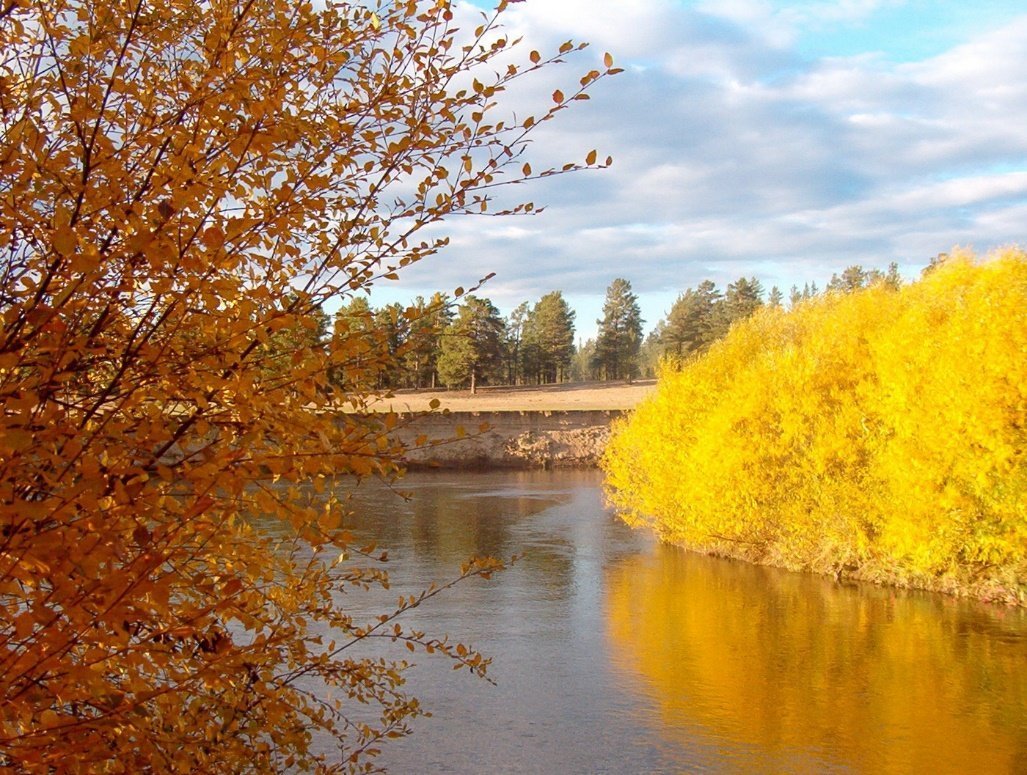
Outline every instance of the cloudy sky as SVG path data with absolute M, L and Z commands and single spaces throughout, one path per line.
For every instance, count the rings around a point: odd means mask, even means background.
M 609 50 L 625 72 L 596 86 L 589 102 L 582 102 L 540 131 L 529 153 L 533 165 L 582 159 L 592 147 L 615 158 L 613 168 L 541 181 L 514 192 L 547 208 L 539 216 L 513 219 L 462 218 L 446 224 L 453 243 L 446 251 L 375 291 L 372 302 L 408 301 L 415 295 L 471 284 L 489 271 L 497 274 L 482 291 L 506 313 L 520 302 L 560 289 L 577 311 L 579 337 L 593 336 L 606 287 L 614 277 L 626 277 L 638 293 L 648 329 L 657 322 L 682 290 L 710 278 L 722 287 L 740 276 L 756 276 L 768 288 L 825 280 L 852 263 L 882 268 L 895 261 L 904 275 L 914 278 L 931 257 L 959 245 L 980 251 L 1027 240 L 1027 5 L 1019 1 L 852 0 L 783 2 L 772 0 L 530 0 L 511 6 L 506 29 L 524 37 L 524 49 L 552 50 L 564 40 L 589 41 L 592 47 L 539 77 L 518 100 L 533 97 L 545 105 L 553 89 L 570 87 Z

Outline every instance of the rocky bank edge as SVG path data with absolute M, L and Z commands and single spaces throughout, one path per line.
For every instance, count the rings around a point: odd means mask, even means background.
M 588 468 L 597 466 L 610 435 L 610 423 L 625 412 L 619 410 L 508 411 L 440 413 L 400 418 L 399 426 L 389 434 L 407 445 L 406 463 L 410 468 L 487 469 Z M 427 443 L 417 444 L 418 437 L 427 438 Z M 465 435 L 458 437 L 461 428 Z

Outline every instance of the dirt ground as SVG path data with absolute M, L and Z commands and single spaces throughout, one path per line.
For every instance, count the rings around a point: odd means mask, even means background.
M 576 383 L 531 387 L 481 387 L 474 396 L 468 391 L 399 391 L 390 398 L 383 398 L 378 408 L 382 411 L 423 411 L 429 409 L 429 403 L 434 397 L 439 400 L 443 409 L 478 412 L 501 411 L 562 411 L 585 410 L 622 410 L 632 408 L 655 388 L 655 380 L 640 380 L 629 384 L 622 382 L 598 382 Z

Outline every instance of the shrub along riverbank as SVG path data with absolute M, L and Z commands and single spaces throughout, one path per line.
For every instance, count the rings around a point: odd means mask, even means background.
M 766 308 L 735 328 L 706 354 L 679 367 L 665 367 L 656 393 L 616 426 L 604 458 L 609 498 L 630 524 L 652 527 L 666 540 L 698 550 L 783 566 L 1020 603 L 1027 603 L 1027 254 L 1009 249 L 982 262 L 961 254 L 934 268 L 919 281 L 897 290 L 881 285 L 851 294 L 827 294 L 786 311 Z

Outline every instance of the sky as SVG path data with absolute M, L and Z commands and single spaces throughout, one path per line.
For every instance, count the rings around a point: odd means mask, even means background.
M 914 279 L 933 256 L 959 246 L 985 253 L 998 247 L 1027 244 L 1027 6 L 1018 1 L 827 0 L 529 0 L 509 6 L 505 27 L 524 49 L 554 50 L 563 40 L 589 41 L 590 47 L 558 67 L 547 69 L 509 100 L 512 109 L 536 113 L 556 87 L 566 91 L 608 51 L 625 71 L 594 86 L 591 97 L 542 127 L 526 155 L 534 168 L 580 160 L 593 148 L 615 159 L 612 168 L 551 178 L 515 188 L 510 203 L 527 198 L 546 209 L 537 216 L 510 218 L 459 217 L 446 222 L 451 244 L 442 253 L 406 270 L 399 281 L 376 285 L 372 304 L 399 301 L 470 285 L 489 272 L 497 273 L 480 291 L 504 311 L 558 289 L 577 312 L 578 339 L 594 336 L 606 288 L 614 278 L 625 277 L 638 295 L 647 331 L 663 318 L 679 293 L 709 278 L 722 288 L 741 276 L 755 276 L 768 289 L 814 282 L 823 287 L 832 274 L 854 264 L 882 268 L 895 261 L 904 277 Z M 458 14 L 478 14 L 470 2 L 455 3 Z

